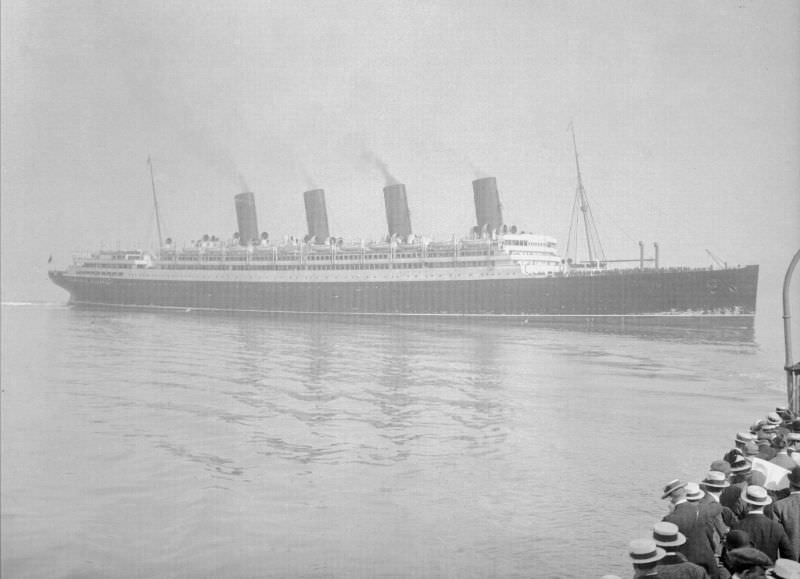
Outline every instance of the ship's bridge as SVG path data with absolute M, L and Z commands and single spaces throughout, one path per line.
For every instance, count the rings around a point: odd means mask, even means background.
M 514 234 L 504 234 L 499 237 L 498 244 L 500 249 L 518 263 L 523 273 L 534 276 L 547 276 L 563 272 L 563 262 L 557 252 L 557 243 L 554 237 L 523 233 Z

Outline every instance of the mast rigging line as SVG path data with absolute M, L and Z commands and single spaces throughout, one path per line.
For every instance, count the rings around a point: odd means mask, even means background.
M 157 197 L 156 192 L 153 169 L 152 161 L 149 155 L 147 161 L 148 162 L 150 173 L 154 207 L 155 215 L 156 219 L 156 223 L 158 234 L 158 240 L 159 244 L 158 246 L 159 254 L 163 244 L 162 233 L 161 228 Z

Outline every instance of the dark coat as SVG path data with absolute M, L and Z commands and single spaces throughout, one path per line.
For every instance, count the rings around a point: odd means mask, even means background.
M 760 513 L 750 513 L 736 524 L 734 528 L 747 532 L 753 545 L 768 556 L 774 561 L 778 558 L 778 552 L 784 558 L 789 558 L 793 552 L 789 539 L 781 524 Z
M 720 516 L 725 526 L 730 529 L 732 526 L 738 519 L 730 508 L 721 504 L 721 501 L 718 501 L 712 497 L 707 491 L 706 494 L 700 501 L 701 505 L 715 503 L 720 506 L 721 511 Z M 722 538 L 724 538 L 725 533 L 723 533 Z
M 728 507 L 733 513 L 737 519 L 745 516 L 746 512 L 745 504 L 742 500 L 742 495 L 744 491 L 749 483 L 749 476 L 747 480 L 741 481 L 733 483 L 728 487 L 723 490 L 720 496 L 720 503 L 724 506 Z
M 707 493 L 697 503 L 702 511 L 706 513 L 709 518 L 712 522 L 714 530 L 714 551 L 716 555 L 720 552 L 722 543 L 729 530 L 730 525 L 725 522 L 724 518 L 723 511 L 730 513 L 730 509 L 724 507 Z
M 679 553 L 668 553 L 666 557 L 662 559 L 658 566 L 658 575 L 659 579 L 708 579 L 708 574 L 704 568 L 688 561 L 685 556 Z
M 796 561 L 800 560 L 800 492 L 796 491 L 787 497 L 772 504 L 772 517 L 781 524 L 787 535 L 793 552 L 793 557 L 789 556 L 785 557 Z
M 684 555 L 691 562 L 701 566 L 705 569 L 711 579 L 718 579 L 718 570 L 714 550 L 714 526 L 708 512 L 695 503 L 684 502 L 677 505 L 672 513 L 665 516 L 662 520 L 676 524 L 680 532 L 686 536 L 686 543 L 678 548 L 678 552 Z

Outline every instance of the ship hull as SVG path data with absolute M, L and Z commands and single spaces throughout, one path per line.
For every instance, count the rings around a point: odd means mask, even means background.
M 571 318 L 656 318 L 678 320 L 721 318 L 752 321 L 755 311 L 758 265 L 740 268 L 716 270 L 667 269 L 602 273 L 597 275 L 536 278 L 442 279 L 408 279 L 310 281 L 195 279 L 159 278 L 157 274 L 135 278 L 78 276 L 58 271 L 50 272 L 51 279 L 69 292 L 72 304 L 127 307 L 246 311 L 272 313 L 527 318 L 546 320 L 567 320 Z

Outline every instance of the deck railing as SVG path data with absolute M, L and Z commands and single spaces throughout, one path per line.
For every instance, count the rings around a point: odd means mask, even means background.
M 790 287 L 794 270 L 800 260 L 800 249 L 795 254 L 787 270 L 784 281 L 783 288 L 783 312 L 785 343 L 785 368 L 786 374 L 788 406 L 796 415 L 800 410 L 800 362 L 795 363 L 793 356 L 791 322 Z

